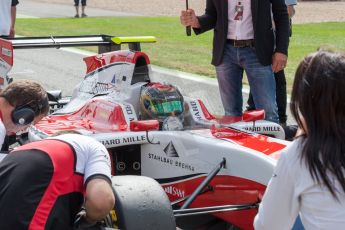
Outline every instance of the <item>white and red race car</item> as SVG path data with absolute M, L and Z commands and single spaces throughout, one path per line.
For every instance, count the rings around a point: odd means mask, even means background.
M 75 130 L 85 135 L 94 137 L 106 146 L 112 159 L 113 175 L 138 175 L 152 178 L 159 182 L 170 200 L 176 221 L 176 225 L 182 229 L 228 229 L 230 225 L 242 229 L 253 229 L 253 219 L 257 211 L 258 204 L 272 175 L 279 153 L 288 143 L 284 138 L 284 131 L 280 125 L 265 120 L 263 111 L 246 112 L 242 117 L 233 118 L 217 117 L 210 113 L 201 100 L 184 96 L 184 116 L 182 128 L 160 128 L 157 120 L 140 120 L 140 94 L 142 87 L 150 83 L 151 70 L 149 56 L 140 50 L 140 42 L 153 42 L 153 37 L 136 38 L 131 37 L 88 36 L 86 37 L 22 38 L 10 40 L 0 40 L 2 50 L 1 59 L 1 73 L 4 77 L 13 64 L 13 48 L 33 48 L 96 45 L 102 47 L 100 54 L 84 58 L 88 72 L 75 88 L 72 96 L 67 99 L 56 93 L 52 103 L 53 112 L 28 130 L 28 140 L 33 141 L 45 138 L 59 131 L 66 130 Z M 130 50 L 105 51 L 118 48 L 121 43 L 129 43 Z

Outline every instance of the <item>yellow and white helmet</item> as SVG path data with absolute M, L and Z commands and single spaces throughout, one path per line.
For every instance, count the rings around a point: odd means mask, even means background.
M 183 97 L 179 90 L 176 87 L 169 84 L 157 83 L 149 83 L 141 88 L 141 92 L 140 99 L 140 103 L 141 119 L 147 120 L 148 119 L 156 119 L 160 122 L 162 122 L 168 117 L 182 117 L 184 110 L 184 104 Z

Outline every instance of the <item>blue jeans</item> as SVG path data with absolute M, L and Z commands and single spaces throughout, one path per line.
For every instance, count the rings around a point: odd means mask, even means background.
M 293 226 L 292 230 L 304 230 L 304 227 L 301 221 L 300 217 L 299 215 L 296 219 L 296 220 Z
M 278 118 L 275 91 L 275 80 L 271 65 L 265 66 L 259 63 L 255 52 L 255 48 L 253 47 L 236 48 L 229 44 L 226 44 L 222 63 L 216 67 L 217 78 L 219 86 L 220 94 L 226 116 L 241 116 L 242 114 L 243 103 L 242 92 L 242 86 L 243 72 L 246 71 L 247 76 L 256 109 L 265 109 L 265 119 L 271 121 L 278 123 Z

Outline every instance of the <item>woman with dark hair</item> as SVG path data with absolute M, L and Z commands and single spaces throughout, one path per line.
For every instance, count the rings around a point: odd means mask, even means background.
M 292 93 L 291 104 L 291 111 L 299 126 L 300 131 L 294 142 L 282 153 L 267 188 L 254 223 L 255 229 L 290 229 L 299 213 L 303 224 L 306 229 L 345 229 L 345 58 L 344 54 L 319 51 L 308 56 L 300 63 L 296 72 Z

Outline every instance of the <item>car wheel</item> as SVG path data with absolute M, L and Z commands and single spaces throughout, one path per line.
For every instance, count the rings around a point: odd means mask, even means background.
M 162 187 L 152 178 L 141 176 L 115 176 L 111 179 L 115 194 L 115 207 L 119 228 L 129 230 L 146 229 L 155 230 L 153 229 L 175 230 L 176 228 L 175 220 L 170 202 Z

